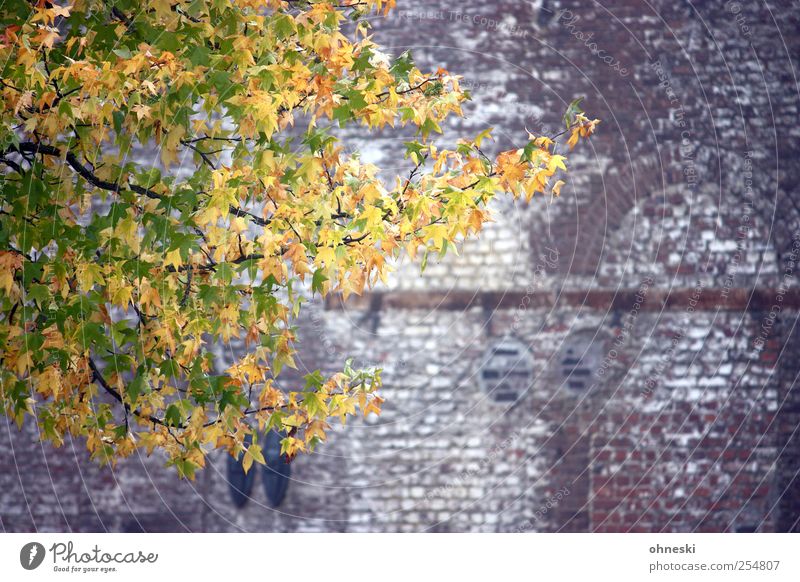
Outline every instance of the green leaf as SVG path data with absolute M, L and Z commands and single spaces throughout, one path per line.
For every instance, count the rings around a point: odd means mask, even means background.
M 229 390 L 223 390 L 222 394 L 218 402 L 220 414 L 229 406 L 235 407 L 240 406 L 247 406 L 247 399 L 236 389 L 231 389 Z
M 198 44 L 194 45 L 189 54 L 189 59 L 193 66 L 207 66 L 210 64 L 209 57 L 209 51 L 207 47 Z
M 160 366 L 160 370 L 161 374 L 168 378 L 180 378 L 180 366 L 175 360 L 171 359 L 167 359 L 162 362 Z
M 414 141 L 410 141 L 408 142 L 404 142 L 406 152 L 405 157 L 411 157 L 412 155 L 417 157 L 412 157 L 415 163 L 417 163 L 421 160 L 423 156 L 422 151 L 427 147 L 420 142 Z
M 32 284 L 28 290 L 27 294 L 27 298 L 36 301 L 40 308 L 50 301 L 51 296 L 47 286 L 39 284 Z
M 216 273 L 215 278 L 219 280 L 226 285 L 230 285 L 234 275 L 234 271 L 230 263 L 224 262 L 218 264 L 216 268 Z
M 433 132 L 441 134 L 442 131 L 439 125 L 435 120 L 429 118 L 419 127 L 419 133 L 425 138 L 431 133 Z
M 528 162 L 532 161 L 532 156 L 534 152 L 539 149 L 533 141 L 529 141 L 523 149 L 523 152 L 521 156 L 521 161 Z
M 113 54 L 114 54 L 123 59 L 131 59 L 133 55 L 129 49 L 125 47 L 119 47 L 121 48 L 116 48 L 112 50 Z
M 569 129 L 573 123 L 576 115 L 584 112 L 580 106 L 580 105 L 584 98 L 585 97 L 578 97 L 571 102 L 568 107 L 562 119 L 563 119 L 565 123 L 566 129 Z
M 353 59 L 354 65 L 353 63 L 352 69 L 353 71 L 362 72 L 367 71 L 365 70 L 373 68 L 370 62 L 370 59 L 374 54 L 369 47 L 364 47 L 361 51 L 358 57 Z
M 353 110 L 359 110 L 364 108 L 368 105 L 362 93 L 355 90 L 351 90 L 346 93 L 352 111 Z
M 344 104 L 334 108 L 333 112 L 333 116 L 334 120 L 338 122 L 341 128 L 352 118 L 351 108 L 349 104 Z
M 438 96 L 442 94 L 443 90 L 443 85 L 441 81 L 437 81 L 432 83 L 427 84 L 424 89 L 424 95 L 429 97 L 434 96 Z
M 172 404 L 167 407 L 164 419 L 167 425 L 175 427 L 181 426 L 182 422 L 182 414 L 178 406 L 174 404 Z
M 126 391 L 132 405 L 135 405 L 136 401 L 141 394 L 149 392 L 149 388 L 146 377 L 140 371 L 136 376 L 128 385 Z
M 279 14 L 273 19 L 274 27 L 277 37 L 282 40 L 287 38 L 294 34 L 296 29 L 294 21 L 291 16 L 284 14 Z
M 413 59 L 410 51 L 404 51 L 394 62 L 391 67 L 390 70 L 396 80 L 403 82 L 408 82 L 410 72 L 414 67 Z
M 316 370 L 304 376 L 305 382 L 305 390 L 316 390 L 320 388 L 324 383 L 325 379 L 321 374 L 320 370 Z
M 312 282 L 312 294 L 317 293 L 322 294 L 324 287 L 324 282 L 328 281 L 328 278 L 325 274 L 322 269 L 316 269 L 313 275 Z

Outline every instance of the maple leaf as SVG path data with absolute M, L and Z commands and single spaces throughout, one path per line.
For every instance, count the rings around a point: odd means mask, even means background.
M 558 155 L 552 155 L 548 163 L 548 171 L 553 172 L 558 169 L 565 171 L 567 169 L 564 163 L 565 157 Z
M 125 285 L 118 288 L 113 294 L 112 299 L 112 303 L 121 307 L 126 307 L 130 304 L 132 297 L 133 288 L 129 286 Z
M 316 420 L 309 423 L 305 430 L 305 437 L 307 444 L 313 437 L 323 441 L 327 440 L 325 429 L 329 427 L 324 421 Z
M 142 104 L 137 104 L 132 109 L 136 114 L 137 120 L 141 121 L 143 119 L 149 119 L 151 116 L 151 109 L 149 106 Z
M 248 447 L 243 456 L 242 466 L 246 474 L 252 466 L 254 462 L 264 465 L 266 464 L 261 448 L 257 443 L 253 443 Z
M 178 269 L 183 263 L 181 255 L 180 249 L 174 249 L 171 251 L 167 252 L 164 261 L 164 265 L 173 267 L 174 269 Z
M 381 412 L 381 406 L 384 401 L 384 399 L 378 396 L 374 396 L 368 400 L 366 405 L 363 409 L 363 413 L 366 418 L 371 412 L 379 416 Z
M 50 11 L 54 17 L 63 17 L 65 18 L 69 16 L 72 9 L 73 5 L 58 6 L 54 4 L 50 10 Z
M 334 265 L 336 262 L 335 248 L 327 246 L 323 246 L 318 248 L 316 256 L 314 261 L 318 266 L 322 266 L 324 264 L 328 266 Z
M 38 43 L 49 49 L 53 47 L 54 43 L 60 38 L 58 29 L 47 26 L 39 26 L 37 35 L 35 36 L 33 40 Z
M 572 130 L 568 143 L 570 150 L 574 149 L 575 145 L 577 144 L 580 137 L 580 128 L 576 128 Z

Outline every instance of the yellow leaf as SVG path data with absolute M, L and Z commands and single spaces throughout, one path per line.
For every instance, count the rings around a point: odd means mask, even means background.
M 56 40 L 60 38 L 58 33 L 58 29 L 50 27 L 39 27 L 39 31 L 37 35 L 34 40 L 42 44 L 48 48 L 52 48 Z
M 160 295 L 157 289 L 151 285 L 150 281 L 143 280 L 140 287 L 140 304 L 144 307 L 151 304 L 158 308 L 162 306 Z
M 151 108 L 143 104 L 139 104 L 132 107 L 132 112 L 133 110 L 136 114 L 138 122 L 145 118 L 149 119 L 151 116 L 150 114 Z
M 324 262 L 325 266 L 331 266 L 335 264 L 336 260 L 335 253 L 335 248 L 328 246 L 324 246 L 322 247 L 318 247 L 317 254 L 315 258 L 314 263 L 318 266 L 322 266 Z
M 564 163 L 565 157 L 558 155 L 552 155 L 548 163 L 548 170 L 551 172 L 555 172 L 555 169 L 560 169 L 566 171 L 567 169 Z
M 481 210 L 477 209 L 473 209 L 470 214 L 468 221 L 470 226 L 476 233 L 481 230 L 483 223 L 485 219 L 484 214 Z
M 266 462 L 264 458 L 261 447 L 257 443 L 253 443 L 247 450 L 244 457 L 243 464 L 246 473 L 254 461 L 265 466 Z
M 576 129 L 573 129 L 569 139 L 568 140 L 568 144 L 571 150 L 574 148 L 577 143 L 579 139 L 579 128 L 574 128 Z
M 140 252 L 140 248 L 141 242 L 138 235 L 138 225 L 132 216 L 128 216 L 121 220 L 120 220 L 115 229 L 115 235 L 119 237 L 126 242 L 132 251 L 137 254 Z
M 132 295 L 132 287 L 126 285 L 118 288 L 114 293 L 112 299 L 112 303 L 121 307 L 127 307 L 131 301 Z
M 475 138 L 474 142 L 477 147 L 480 148 L 483 140 L 486 138 L 493 139 L 491 134 L 494 129 L 490 127 L 483 131 Z
M 0 289 L 3 289 L 6 295 L 10 295 L 13 288 L 15 284 L 14 281 L 14 272 L 7 270 L 0 270 Z
M 60 369 L 55 366 L 48 366 L 36 379 L 36 388 L 38 392 L 46 396 L 52 394 L 53 398 L 57 398 L 62 386 L 62 381 Z
M 242 466 L 245 473 L 247 473 L 251 467 L 254 461 L 254 458 L 249 449 L 243 454 Z
M 175 249 L 168 252 L 166 255 L 164 263 L 165 266 L 171 266 L 177 270 L 182 264 L 182 260 L 181 256 L 180 249 Z
M 378 417 L 382 411 L 380 407 L 384 400 L 380 397 L 374 396 L 367 404 L 364 409 L 363 413 L 365 417 L 371 412 L 375 413 Z
M 553 140 L 545 136 L 535 138 L 534 142 L 537 146 L 546 150 L 549 150 L 554 144 Z
M 323 421 L 319 420 L 315 420 L 310 423 L 306 428 L 305 433 L 305 439 L 308 443 L 312 438 L 316 437 L 320 440 L 325 441 L 327 438 L 324 429 L 327 428 L 327 424 Z
M 24 354 L 20 354 L 16 362 L 16 369 L 19 376 L 23 375 L 26 371 L 32 367 L 33 363 L 32 357 L 30 352 L 26 351 Z
M 52 12 L 53 17 L 61 16 L 67 18 L 70 14 L 70 12 L 74 5 L 67 5 L 63 6 L 53 5 L 50 11 Z
M 81 264 L 77 270 L 76 276 L 81 290 L 87 292 L 92 288 L 95 283 L 104 284 L 103 270 L 101 266 L 95 263 Z

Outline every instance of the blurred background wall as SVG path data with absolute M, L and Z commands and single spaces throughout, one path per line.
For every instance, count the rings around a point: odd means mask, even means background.
M 473 135 L 490 124 L 495 130 L 494 152 L 521 146 L 528 130 L 536 134 L 557 133 L 567 104 L 580 95 L 590 116 L 603 119 L 598 135 L 572 152 L 569 179 L 559 199 L 535 198 L 528 204 L 500 197 L 481 240 L 466 241 L 455 256 L 429 260 L 425 272 L 406 258 L 388 285 L 346 303 L 335 297 L 311 303 L 300 321 L 301 371 L 336 371 L 346 360 L 384 367 L 384 414 L 336 430 L 316 454 L 295 459 L 287 496 L 279 508 L 270 507 L 258 479 L 251 500 L 239 509 L 231 501 L 224 456 L 212 453 L 210 466 L 193 482 L 179 481 L 158 456 L 128 459 L 113 470 L 92 465 L 80 440 L 56 450 L 39 442 L 34 424 L 20 432 L 6 419 L 0 429 L 0 523 L 4 531 L 787 531 L 800 530 L 800 409 L 797 269 L 800 258 L 800 179 L 797 76 L 799 8 L 795 2 L 651 1 L 452 1 L 402 2 L 386 21 L 375 20 L 375 38 L 395 55 L 410 48 L 423 69 L 441 66 L 462 75 L 474 98 L 465 119 L 454 121 L 445 136 Z M 392 173 L 407 173 L 400 134 L 346 135 L 347 144 Z

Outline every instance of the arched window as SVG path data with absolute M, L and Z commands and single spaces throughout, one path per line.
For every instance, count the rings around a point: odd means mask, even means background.
M 533 359 L 526 345 L 514 338 L 504 338 L 493 345 L 488 349 L 483 359 L 479 373 L 479 381 L 484 391 L 496 402 L 516 402 L 531 385 L 533 374 Z
M 596 373 L 603 360 L 604 354 L 604 339 L 594 330 L 573 332 L 564 342 L 557 362 L 558 366 L 558 380 L 560 385 L 576 391 L 586 391 L 592 387 Z

